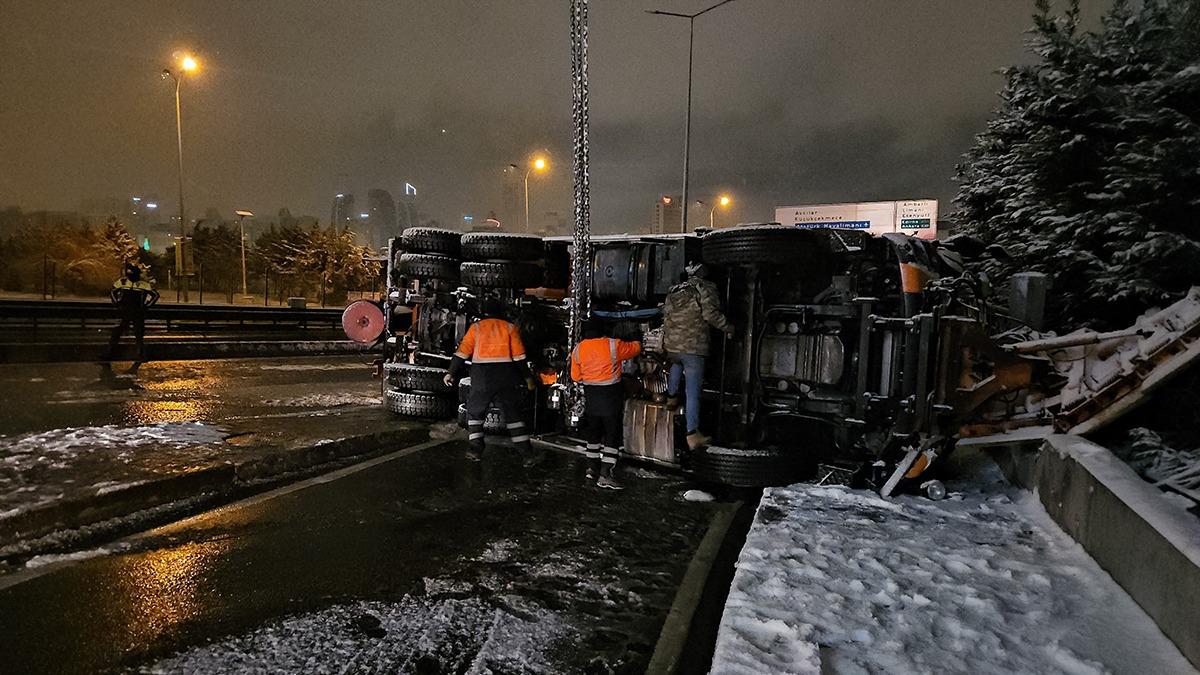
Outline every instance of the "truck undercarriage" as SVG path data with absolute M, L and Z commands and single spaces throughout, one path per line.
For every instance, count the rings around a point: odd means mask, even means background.
M 1200 357 L 1200 288 L 1165 310 L 1144 317 L 1130 331 L 1043 336 L 991 306 L 985 280 L 971 273 L 965 262 L 983 252 L 969 240 L 934 242 L 897 234 L 875 236 L 852 230 L 809 230 L 771 224 L 739 227 L 691 235 L 594 237 L 591 241 L 589 315 L 606 323 L 615 337 L 644 340 L 645 355 L 628 366 L 625 452 L 632 457 L 683 468 L 702 481 L 743 486 L 784 484 L 835 471 L 885 494 L 918 488 L 937 498 L 940 488 L 931 471 L 961 438 L 1005 434 L 1024 427 L 1087 432 L 1113 419 L 1167 377 Z M 347 308 L 347 333 L 364 342 L 383 342 L 384 403 L 400 415 L 451 418 L 460 397 L 439 382 L 448 361 L 485 295 L 501 298 L 520 328 L 538 384 L 528 401 L 528 416 L 544 445 L 574 448 L 582 393 L 566 379 L 572 300 L 569 292 L 571 241 L 492 232 L 467 234 L 413 227 L 388 245 L 388 294 L 380 306 Z M 714 339 L 702 389 L 702 413 L 712 446 L 688 455 L 674 411 L 664 407 L 668 361 L 661 349 L 662 301 L 689 265 L 704 262 L 721 292 L 724 311 L 737 328 L 733 338 Z M 500 432 L 505 421 L 490 413 L 487 429 Z

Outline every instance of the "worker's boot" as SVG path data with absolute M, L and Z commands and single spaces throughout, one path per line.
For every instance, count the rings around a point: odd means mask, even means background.
M 469 442 L 469 445 L 465 455 L 468 460 L 475 462 L 481 461 L 484 452 L 485 442 L 481 439 L 479 440 L 473 440 Z
M 465 456 L 468 460 L 477 462 L 481 461 L 485 446 L 485 439 L 484 424 L 483 420 L 475 420 L 469 419 L 467 423 L 468 439 L 469 446 Z
M 616 465 L 613 463 L 603 463 L 600 470 L 600 474 L 596 484 L 598 488 L 608 489 L 618 491 L 624 489 L 623 485 L 617 481 L 614 475 Z
M 523 455 L 522 466 L 526 468 L 531 468 L 539 465 L 546 459 L 546 451 L 542 448 L 534 448 L 530 442 L 517 443 L 517 445 Z
M 585 473 L 585 479 L 589 481 L 598 479 L 600 475 L 601 463 L 601 446 L 598 445 L 588 444 L 585 452 L 586 456 L 587 466 Z
M 708 446 L 710 441 L 711 440 L 697 430 L 689 432 L 686 438 L 689 450 L 695 451 Z

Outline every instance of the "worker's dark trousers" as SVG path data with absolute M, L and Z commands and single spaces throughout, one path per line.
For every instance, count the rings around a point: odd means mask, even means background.
M 138 362 L 144 361 L 144 336 L 145 330 L 143 313 L 122 313 L 119 325 L 112 330 L 107 360 L 112 361 L 116 356 L 119 341 L 124 332 L 132 325 L 136 341 L 136 358 Z
M 624 392 L 620 382 L 609 385 L 585 385 L 585 417 L 583 427 L 584 439 L 587 443 L 586 452 L 589 461 L 601 460 L 603 464 L 615 466 L 623 443 Z
M 518 386 L 520 382 L 511 372 L 512 364 L 472 366 L 470 394 L 466 405 L 469 443 L 474 453 L 482 453 L 485 442 L 484 423 L 487 411 L 493 404 L 498 408 L 513 443 L 518 449 L 527 454 L 532 452 L 529 433 L 522 415 L 521 404 L 526 392 Z

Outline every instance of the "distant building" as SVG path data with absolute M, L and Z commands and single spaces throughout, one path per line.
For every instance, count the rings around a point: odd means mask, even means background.
M 369 245 L 376 250 L 382 249 L 389 238 L 399 236 L 396 204 L 389 192 L 383 189 L 370 189 L 367 196 L 368 204 L 368 221 L 364 232 L 360 233 L 360 241 Z
M 347 193 L 338 193 L 334 199 L 331 214 L 331 222 L 337 230 L 341 230 L 354 225 L 358 218 L 358 214 L 355 208 L 355 199 L 353 194 Z
M 651 225 L 651 233 L 656 234 L 679 232 L 682 222 L 682 212 L 681 208 L 682 200 L 678 195 L 661 195 L 655 202 L 653 210 Z

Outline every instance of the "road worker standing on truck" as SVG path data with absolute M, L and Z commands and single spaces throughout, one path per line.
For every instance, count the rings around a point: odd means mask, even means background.
M 720 299 L 716 285 L 706 278 L 708 271 L 705 265 L 698 264 L 687 268 L 687 280 L 671 288 L 664 305 L 664 348 L 671 363 L 668 384 L 668 408 L 675 409 L 679 406 L 680 379 L 686 383 L 685 410 L 688 448 L 694 450 L 706 446 L 709 439 L 699 431 L 700 403 L 706 358 L 710 347 L 710 325 L 731 336 L 735 328 L 720 310 Z
M 534 450 L 522 413 L 522 399 L 535 384 L 527 367 L 525 350 L 518 327 L 504 318 L 504 305 L 498 298 L 486 297 L 481 301 L 480 312 L 484 317 L 469 327 L 451 361 L 445 381 L 451 387 L 462 376 L 466 361 L 470 361 L 471 388 L 466 406 L 469 447 L 467 457 L 475 462 L 481 460 L 485 445 L 484 421 L 489 407 L 494 404 L 498 407 L 512 441 L 524 457 L 522 464 L 528 467 L 538 464 L 544 458 L 544 450 Z
M 595 477 L 597 487 L 615 490 L 623 489 L 614 474 L 623 438 L 624 393 L 621 381 L 623 362 L 636 356 L 642 351 L 639 342 L 617 340 L 607 336 L 601 324 L 593 318 L 583 325 L 583 339 L 571 353 L 571 376 L 574 381 L 583 385 L 585 398 L 584 432 L 587 443 L 588 479 Z

